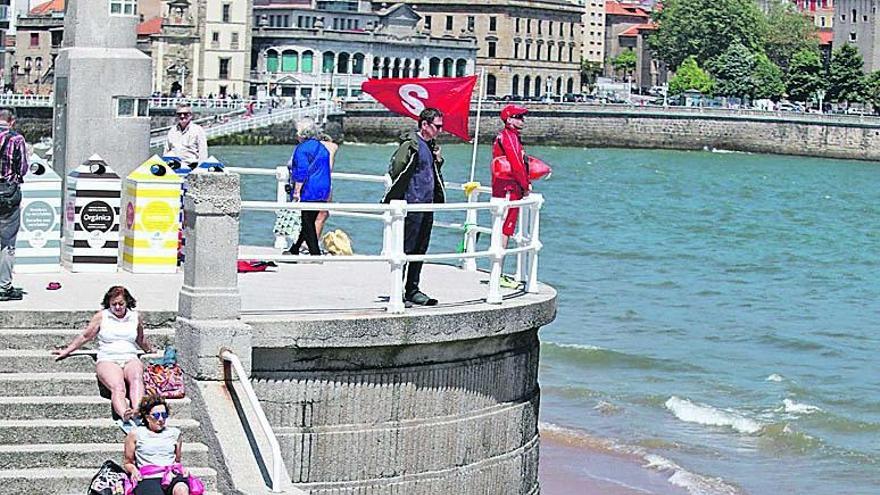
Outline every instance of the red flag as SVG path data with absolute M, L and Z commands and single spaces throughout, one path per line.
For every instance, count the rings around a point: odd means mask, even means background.
M 426 108 L 436 108 L 444 114 L 444 125 L 443 130 L 466 141 L 470 140 L 468 132 L 468 124 L 471 96 L 478 76 L 456 78 L 411 78 L 369 79 L 362 83 L 362 90 L 371 95 L 392 112 L 417 120 L 420 112 Z

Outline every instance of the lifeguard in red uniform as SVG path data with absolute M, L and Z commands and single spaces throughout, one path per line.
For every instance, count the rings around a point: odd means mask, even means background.
M 504 124 L 504 128 L 500 131 L 493 143 L 493 159 L 500 157 L 506 157 L 510 167 L 510 177 L 497 177 L 493 166 L 492 187 L 492 197 L 504 198 L 509 196 L 511 200 L 521 199 L 531 191 L 531 185 L 520 136 L 524 123 L 524 117 L 528 110 L 523 107 L 513 104 L 504 107 L 501 111 L 500 117 Z M 504 246 L 506 247 L 510 236 L 514 235 L 519 213 L 519 208 L 510 208 L 503 224 Z

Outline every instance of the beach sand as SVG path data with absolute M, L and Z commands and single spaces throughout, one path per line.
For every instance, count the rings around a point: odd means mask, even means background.
M 604 448 L 601 441 L 583 442 L 584 438 L 573 439 L 554 431 L 541 429 L 539 476 L 542 495 L 688 495 L 687 491 L 668 482 L 669 473 L 664 473 L 643 467 L 644 461 L 637 457 L 615 452 Z

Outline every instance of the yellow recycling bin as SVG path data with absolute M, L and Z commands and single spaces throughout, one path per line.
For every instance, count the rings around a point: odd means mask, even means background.
M 160 158 L 154 155 L 131 173 L 124 181 L 123 190 L 123 269 L 133 273 L 175 273 L 177 269 L 179 218 L 181 199 L 181 178 Z

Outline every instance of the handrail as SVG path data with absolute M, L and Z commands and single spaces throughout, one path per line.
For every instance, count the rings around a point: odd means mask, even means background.
M 272 456 L 271 491 L 275 493 L 283 492 L 280 486 L 280 481 L 283 475 L 283 465 L 280 446 L 272 428 L 259 402 L 248 377 L 241 362 L 234 352 L 224 347 L 220 352 L 219 357 L 223 360 L 229 362 L 235 370 L 243 387 L 247 397 L 256 414 L 259 424 L 267 438 L 272 452 Z
M 539 239 L 539 214 L 544 201 L 542 195 L 534 193 L 522 199 L 493 198 L 488 202 L 479 202 L 479 195 L 490 193 L 491 188 L 447 182 L 447 190 L 460 189 L 467 193 L 467 202 L 416 204 L 395 200 L 388 204 L 368 203 L 287 202 L 287 195 L 284 188 L 290 178 L 287 166 L 278 166 L 273 169 L 264 168 L 226 167 L 226 171 L 248 175 L 275 176 L 278 185 L 275 201 L 241 201 L 242 210 L 259 211 L 300 210 L 326 210 L 340 216 L 364 218 L 383 222 L 382 251 L 376 255 L 330 256 L 326 255 L 304 256 L 289 254 L 258 254 L 240 253 L 239 259 L 259 258 L 268 261 L 295 261 L 299 263 L 348 262 L 384 262 L 391 266 L 392 285 L 387 310 L 392 313 L 402 313 L 405 307 L 402 297 L 402 275 L 406 263 L 412 261 L 437 261 L 460 260 L 465 271 L 476 271 L 476 258 L 489 258 L 491 266 L 486 302 L 499 305 L 502 301 L 500 286 L 504 256 L 516 255 L 516 280 L 524 282 L 526 292 L 537 292 L 537 254 L 543 246 Z M 404 220 L 407 212 L 452 211 L 463 211 L 467 215 L 463 223 L 434 222 L 435 226 L 464 232 L 464 252 L 440 253 L 409 255 L 403 251 Z M 517 245 L 509 248 L 503 245 L 502 232 L 503 217 L 510 208 L 520 208 L 518 232 L 511 238 Z M 333 171 L 333 180 L 343 179 L 364 182 L 382 183 L 387 189 L 392 181 L 389 176 L 341 173 Z M 490 247 L 483 251 L 476 250 L 476 237 L 478 233 L 488 233 L 491 237 Z M 492 216 L 492 227 L 477 226 L 477 212 L 481 210 L 488 210 Z M 285 235 L 276 235 L 275 248 L 284 249 L 289 245 Z

